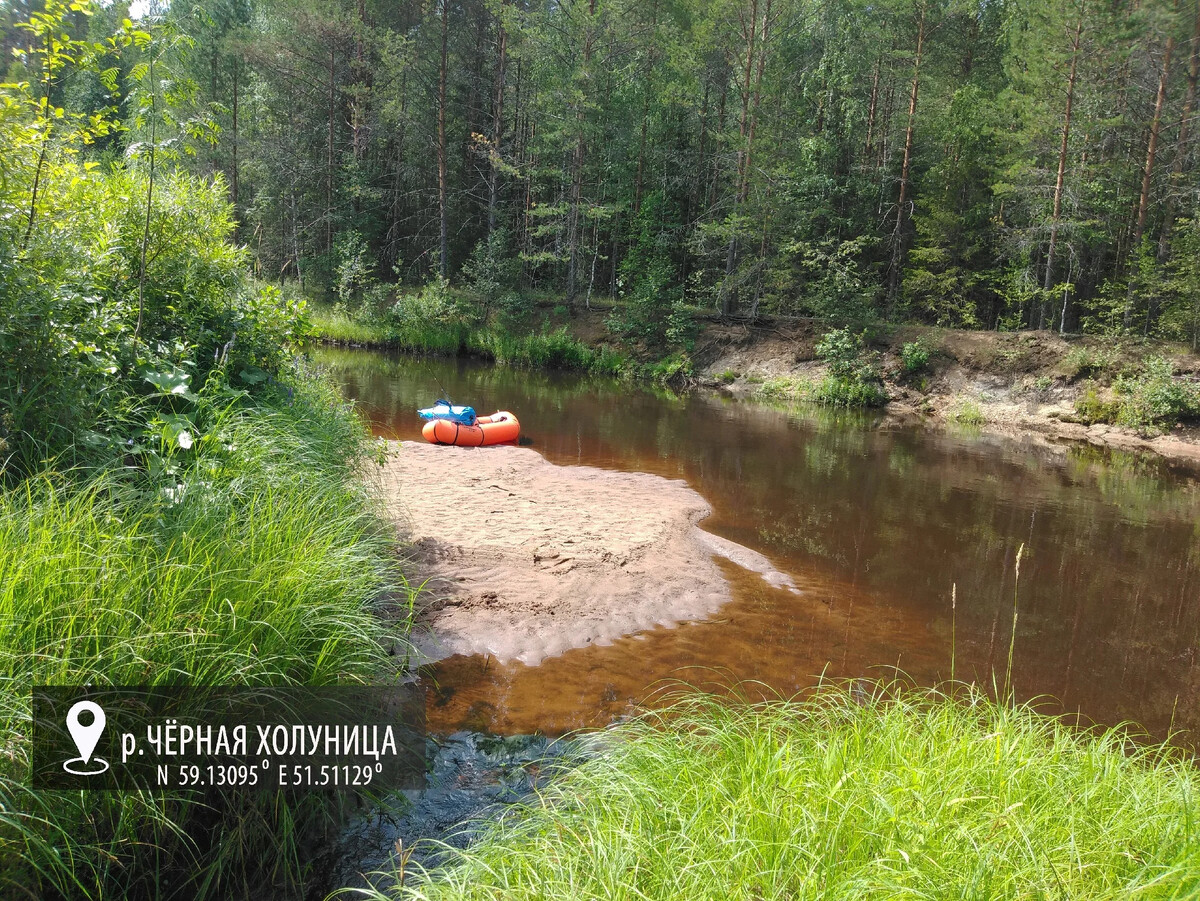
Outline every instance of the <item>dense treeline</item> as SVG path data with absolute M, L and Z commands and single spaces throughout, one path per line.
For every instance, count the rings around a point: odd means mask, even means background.
M 950 325 L 1155 333 L 1195 341 L 1200 319 L 1195 115 L 1200 71 L 1200 5 L 1174 0 L 1110 3 L 1087 0 L 584 0 L 539 5 L 520 0 L 205 0 L 140 20 L 158 42 L 111 62 L 125 74 L 156 53 L 175 90 L 157 85 L 167 127 L 185 136 L 209 129 L 188 165 L 225 178 L 239 230 L 263 276 L 293 278 L 324 291 L 374 280 L 419 283 L 438 276 L 561 292 L 575 305 L 601 294 L 628 297 L 629 329 L 685 304 L 740 314 L 817 314 L 839 319 L 910 317 Z M 94 77 L 53 79 L 48 88 L 78 113 L 112 104 L 130 122 L 140 109 L 125 77 L 106 86 Z M 136 128 L 96 143 L 111 155 L 150 140 L 146 115 Z M 89 17 L 94 40 L 117 31 L 129 5 L 118 3 Z M 5 49 L 35 46 L 29 34 L 8 28 Z M 29 56 L 10 73 L 14 80 L 39 78 Z M 14 3 L 9 20 L 29 13 Z
M 1197 225 L 1193 118 L 1200 58 L 1200 7 L 1170 0 L 1139 3 L 802 0 L 588 0 L 542 5 L 496 0 L 394 3 L 297 0 L 217 0 L 169 10 L 164 24 L 195 39 L 182 64 L 196 87 L 193 106 L 211 111 L 219 128 L 195 164 L 226 179 L 245 240 L 264 273 L 331 285 L 356 266 L 377 278 L 419 281 L 519 260 L 501 276 L 584 303 L 594 293 L 625 294 L 650 316 L 679 301 L 734 313 L 815 313 L 841 318 L 908 315 L 953 325 L 1153 330 L 1194 338 Z M 92 29 L 112 30 L 124 12 L 119 5 L 93 18 Z

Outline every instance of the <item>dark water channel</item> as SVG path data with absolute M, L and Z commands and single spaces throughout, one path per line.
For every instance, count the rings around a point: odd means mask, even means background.
M 550 734 L 610 722 L 667 680 L 731 682 L 751 679 L 789 695 L 821 676 L 886 676 L 894 666 L 923 684 L 950 678 L 1003 683 L 1016 600 L 1013 684 L 1020 698 L 1048 697 L 1047 706 L 1107 724 L 1133 719 L 1160 737 L 1175 729 L 1189 745 L 1200 732 L 1200 481 L 1160 460 L 1073 446 L 1053 447 L 968 433 L 942 433 L 867 416 L 770 407 L 707 395 L 683 396 L 568 375 L 519 372 L 466 361 L 425 361 L 373 352 L 325 350 L 320 355 L 384 437 L 420 439 L 416 408 L 430 404 L 445 387 L 456 403 L 515 411 L 532 446 L 552 462 L 651 472 L 685 480 L 714 506 L 704 528 L 764 553 L 803 589 L 799 596 L 777 590 L 732 565 L 722 565 L 734 585 L 734 600 L 709 621 L 644 632 L 605 646 L 574 650 L 533 667 L 473 657 L 448 659 L 431 668 L 428 718 L 431 730 Z

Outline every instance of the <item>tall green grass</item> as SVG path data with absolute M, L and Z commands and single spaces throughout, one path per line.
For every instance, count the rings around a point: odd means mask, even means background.
M 1196 796 L 1200 780 L 1190 761 L 1165 748 L 1134 748 L 1120 730 L 1101 735 L 1082 734 L 1026 708 L 1000 705 L 973 691 L 952 699 L 933 690 L 864 689 L 861 684 L 843 688 L 826 687 L 802 702 L 741 706 L 697 696 L 608 731 L 598 739 L 604 752 L 559 779 L 528 809 L 495 824 L 467 851 L 449 851 L 450 866 L 436 873 L 395 873 L 395 897 L 431 899 L 715 899 L 1190 898 L 1200 893 L 1200 829 Z
M 273 797 L 213 809 L 190 795 L 33 793 L 26 789 L 29 684 L 321 684 L 367 680 L 380 674 L 391 639 L 376 607 L 405 593 L 395 566 L 395 536 L 364 480 L 371 450 L 363 426 L 330 386 L 302 374 L 271 403 L 232 405 L 220 412 L 194 458 L 177 460 L 158 474 L 112 470 L 80 482 L 48 474 L 0 496 L 0 725 L 6 738 L 0 753 L 0 895 L 24 890 L 34 897 L 227 897 L 233 873 L 244 883 L 297 884 L 310 864 L 300 854 L 307 828 L 330 812 L 321 803 L 293 806 Z
M 309 322 L 314 333 L 328 343 L 376 346 L 387 344 L 390 340 L 389 331 L 385 326 L 372 322 L 365 321 L 331 305 L 313 303 L 308 305 Z
M 640 367 L 619 351 L 605 346 L 593 347 L 578 340 L 563 330 L 516 334 L 497 326 L 471 326 L 459 321 L 419 320 L 393 325 L 383 325 L 357 320 L 328 309 L 316 308 L 311 316 L 316 335 L 321 339 L 336 344 L 362 344 L 391 347 L 413 353 L 443 356 L 473 356 L 515 368 L 568 370 L 606 376 L 652 377 L 658 374 L 649 367 Z

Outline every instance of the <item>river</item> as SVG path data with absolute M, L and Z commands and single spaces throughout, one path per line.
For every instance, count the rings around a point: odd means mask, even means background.
M 446 393 L 482 414 L 505 408 L 520 417 L 523 441 L 554 463 L 648 472 L 685 480 L 714 507 L 703 528 L 768 555 L 803 591 L 798 595 L 774 589 L 755 576 L 723 562 L 735 599 L 706 621 L 650 630 L 601 646 L 570 651 L 534 667 L 477 657 L 452 657 L 428 668 L 430 730 L 553 734 L 611 722 L 680 681 L 724 690 L 738 683 L 748 695 L 792 694 L 824 677 L 888 677 L 898 670 L 922 685 L 954 678 L 1004 687 L 1012 647 L 1011 683 L 1017 696 L 1086 723 L 1139 722 L 1153 735 L 1191 743 L 1200 724 L 1200 493 L 1195 475 L 1155 458 L 1003 438 L 968 430 L 941 431 L 872 414 L 768 406 L 707 393 L 684 394 L 568 374 L 510 370 L 467 360 L 423 360 L 383 352 L 322 349 L 317 354 L 383 437 L 421 440 L 417 410 Z

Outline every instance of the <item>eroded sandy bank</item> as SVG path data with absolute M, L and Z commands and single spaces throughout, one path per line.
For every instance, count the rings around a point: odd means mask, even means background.
M 788 576 L 775 570 L 763 555 L 698 529 L 696 524 L 712 512 L 706 501 L 682 481 L 651 475 L 551 464 L 534 451 L 518 447 L 459 448 L 395 442 L 382 478 L 389 508 L 415 546 L 419 571 L 433 599 L 416 642 L 430 660 L 457 654 L 488 654 L 502 661 L 518 660 L 531 665 L 573 647 L 605 642 L 655 626 L 708 617 L 730 598 L 730 588 L 712 558 L 716 554 L 754 571 L 778 588 L 796 590 Z

